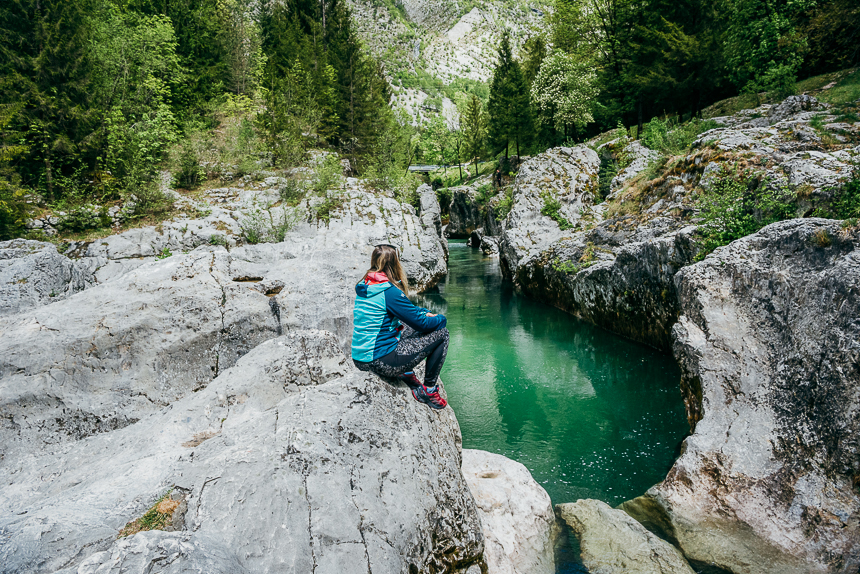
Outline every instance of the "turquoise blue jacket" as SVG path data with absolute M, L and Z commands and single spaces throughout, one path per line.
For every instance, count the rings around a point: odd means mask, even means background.
M 447 319 L 442 315 L 428 317 L 429 310 L 415 306 L 404 293 L 390 282 L 369 285 L 361 281 L 355 288 L 356 296 L 354 311 L 354 325 L 352 341 L 352 359 L 363 362 L 370 362 L 393 352 L 399 341 L 401 324 L 405 324 L 420 332 L 429 332 L 446 327 Z

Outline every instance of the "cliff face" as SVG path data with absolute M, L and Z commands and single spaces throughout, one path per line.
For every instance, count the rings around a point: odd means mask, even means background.
M 691 560 L 739 572 L 773 573 L 808 572 L 855 572 L 860 564 L 860 493 L 856 490 L 860 468 L 860 361 L 860 229 L 828 220 L 810 219 L 776 223 L 718 250 L 702 262 L 682 270 L 676 276 L 682 315 L 674 328 L 674 353 L 682 369 L 682 387 L 693 434 L 685 440 L 683 453 L 663 482 L 625 507 L 638 518 L 660 524 Z

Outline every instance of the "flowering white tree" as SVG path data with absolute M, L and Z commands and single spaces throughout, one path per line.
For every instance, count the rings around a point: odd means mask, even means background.
M 599 92 L 596 82 L 596 73 L 588 61 L 579 61 L 573 56 L 559 50 L 555 50 L 544 59 L 531 88 L 532 101 L 539 111 L 539 118 L 542 123 L 553 125 L 562 132 L 566 126 L 574 125 L 581 127 L 593 120 L 592 109 L 594 101 Z

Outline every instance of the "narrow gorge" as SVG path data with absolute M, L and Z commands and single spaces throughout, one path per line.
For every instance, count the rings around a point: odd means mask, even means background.
M 367 187 L 363 179 L 344 178 L 343 201 L 320 216 L 319 197 L 303 198 L 295 208 L 300 217 L 279 242 L 244 242 L 241 224 L 265 206 L 273 220 L 287 180 L 275 175 L 253 184 L 207 190 L 194 200 L 176 195 L 180 213 L 168 222 L 62 246 L 22 238 L 0 243 L 0 561 L 3 573 L 255 573 L 259 572 L 494 573 L 613 572 L 854 573 L 860 565 L 860 385 L 860 229 L 855 222 L 817 217 L 855 170 L 860 147 L 825 148 L 806 128 L 828 108 L 810 96 L 794 96 L 774 106 L 716 119 L 685 154 L 645 177 L 651 151 L 619 129 L 583 144 L 522 158 L 517 175 L 492 197 L 481 197 L 489 180 L 452 190 L 445 226 L 437 194 L 428 184 L 419 189 L 420 209 Z M 419 301 L 449 315 L 452 351 L 442 376 L 452 408 L 433 412 L 412 399 L 405 385 L 360 372 L 349 362 L 353 289 L 375 244 L 397 244 Z M 705 253 L 696 197 L 739 162 L 803 192 L 797 215 Z M 601 183 L 601 164 L 624 155 L 630 163 Z M 170 520 L 151 530 L 140 526 L 159 507 Z M 580 549 L 556 549 L 572 531 Z M 856 139 L 857 123 L 831 129 Z

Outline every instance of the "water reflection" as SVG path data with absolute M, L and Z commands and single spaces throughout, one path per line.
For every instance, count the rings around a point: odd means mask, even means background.
M 501 453 L 526 465 L 556 503 L 596 497 L 613 505 L 639 494 L 664 477 L 687 427 L 678 385 L 679 373 L 671 357 L 630 342 L 582 322 L 558 310 L 516 295 L 501 279 L 497 260 L 489 259 L 462 243 L 451 242 L 449 276 L 436 292 L 419 296 L 421 305 L 447 314 L 452 343 L 442 377 L 461 426 L 465 447 Z

